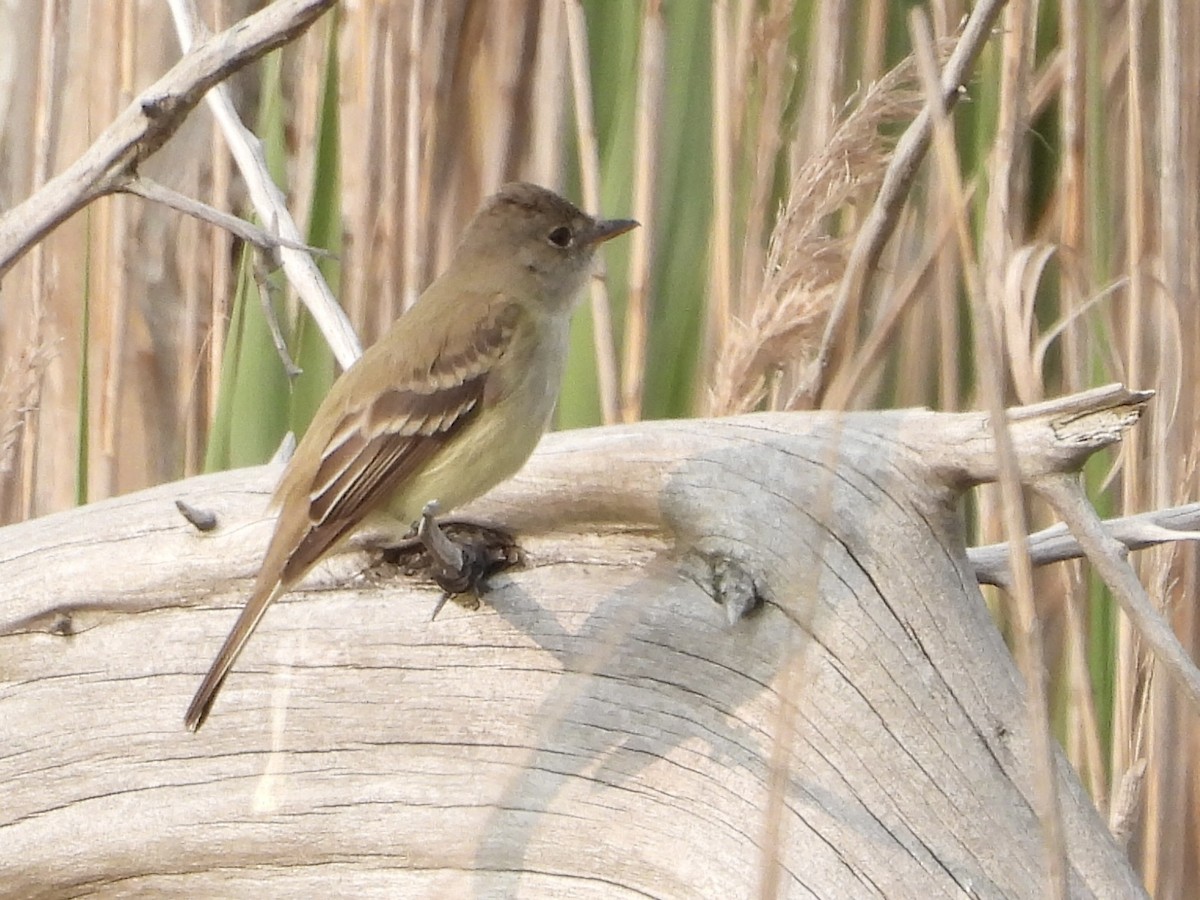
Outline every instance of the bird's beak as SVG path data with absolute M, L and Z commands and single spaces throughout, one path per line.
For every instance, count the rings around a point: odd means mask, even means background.
M 634 220 L 617 219 L 613 220 L 603 220 L 597 221 L 589 233 L 587 242 L 594 245 L 598 245 L 638 227 L 640 223 Z

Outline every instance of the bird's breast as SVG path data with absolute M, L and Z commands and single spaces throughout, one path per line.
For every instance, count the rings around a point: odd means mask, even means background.
M 516 473 L 529 458 L 547 427 L 556 403 L 564 372 L 569 320 L 545 322 L 539 332 L 519 334 L 490 372 L 480 406 L 419 474 L 388 504 L 390 513 L 406 523 L 414 521 L 429 500 L 437 500 L 445 513 L 476 498 Z

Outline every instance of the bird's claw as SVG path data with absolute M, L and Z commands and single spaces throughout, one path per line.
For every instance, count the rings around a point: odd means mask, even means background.
M 459 541 L 449 537 L 436 522 L 438 503 L 432 500 L 424 508 L 417 524 L 416 537 L 429 556 L 431 576 L 444 592 L 433 612 L 434 619 L 448 600 L 453 599 L 460 605 L 472 609 L 478 608 L 484 581 L 490 574 L 519 560 L 519 551 L 515 551 L 511 536 L 489 529 L 482 529 L 480 535 L 468 535 Z
M 444 590 L 454 593 L 462 592 L 469 587 L 469 583 L 463 580 L 467 571 L 467 555 L 462 547 L 447 537 L 437 524 L 435 517 L 439 509 L 438 501 L 434 500 L 426 504 L 417 525 L 417 537 L 430 556 L 433 570 L 433 577 Z

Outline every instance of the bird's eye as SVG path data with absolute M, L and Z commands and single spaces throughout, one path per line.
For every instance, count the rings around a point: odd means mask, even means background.
M 566 249 L 572 244 L 573 236 L 571 229 L 565 226 L 559 226 L 551 231 L 548 236 L 548 239 L 551 244 L 561 249 Z

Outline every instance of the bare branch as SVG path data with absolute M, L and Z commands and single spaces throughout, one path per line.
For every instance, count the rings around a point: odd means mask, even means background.
M 73 164 L 0 218 L 0 278 L 31 248 L 61 223 L 96 198 L 120 190 L 124 181 L 136 172 L 138 165 L 160 148 L 213 86 L 268 52 L 293 40 L 334 4 L 335 0 L 279 0 L 221 33 L 200 43 L 157 81 L 141 93 Z
M 207 95 L 206 102 L 220 126 L 249 191 L 250 198 L 260 218 L 293 243 L 303 242 L 299 230 L 287 206 L 283 193 L 271 179 L 260 141 L 241 121 L 224 86 L 219 85 Z M 309 254 L 285 246 L 279 252 L 282 268 L 342 367 L 347 369 L 361 354 L 361 346 L 350 323 Z M 168 0 L 181 44 L 188 54 L 197 37 L 203 33 L 191 0 Z
M 1162 510 L 1158 510 L 1104 521 L 1103 526 L 1109 537 L 1118 541 L 1128 550 L 1139 550 L 1159 544 L 1184 540 L 1200 540 L 1200 502 Z M 1063 522 L 1028 536 L 1030 557 L 1034 566 L 1042 566 L 1086 556 L 1085 551 Z M 978 583 L 1006 587 L 1008 583 L 1008 568 L 1009 546 L 1006 542 L 967 549 Z
M 1161 613 L 1157 610 L 1127 559 L 1125 546 L 1107 533 L 1075 476 L 1056 474 L 1041 477 L 1033 481 L 1033 486 L 1054 508 L 1067 524 L 1083 548 L 1089 560 L 1103 579 L 1142 638 L 1149 646 L 1156 660 L 1164 667 L 1196 711 L 1200 712 L 1200 672 Z

